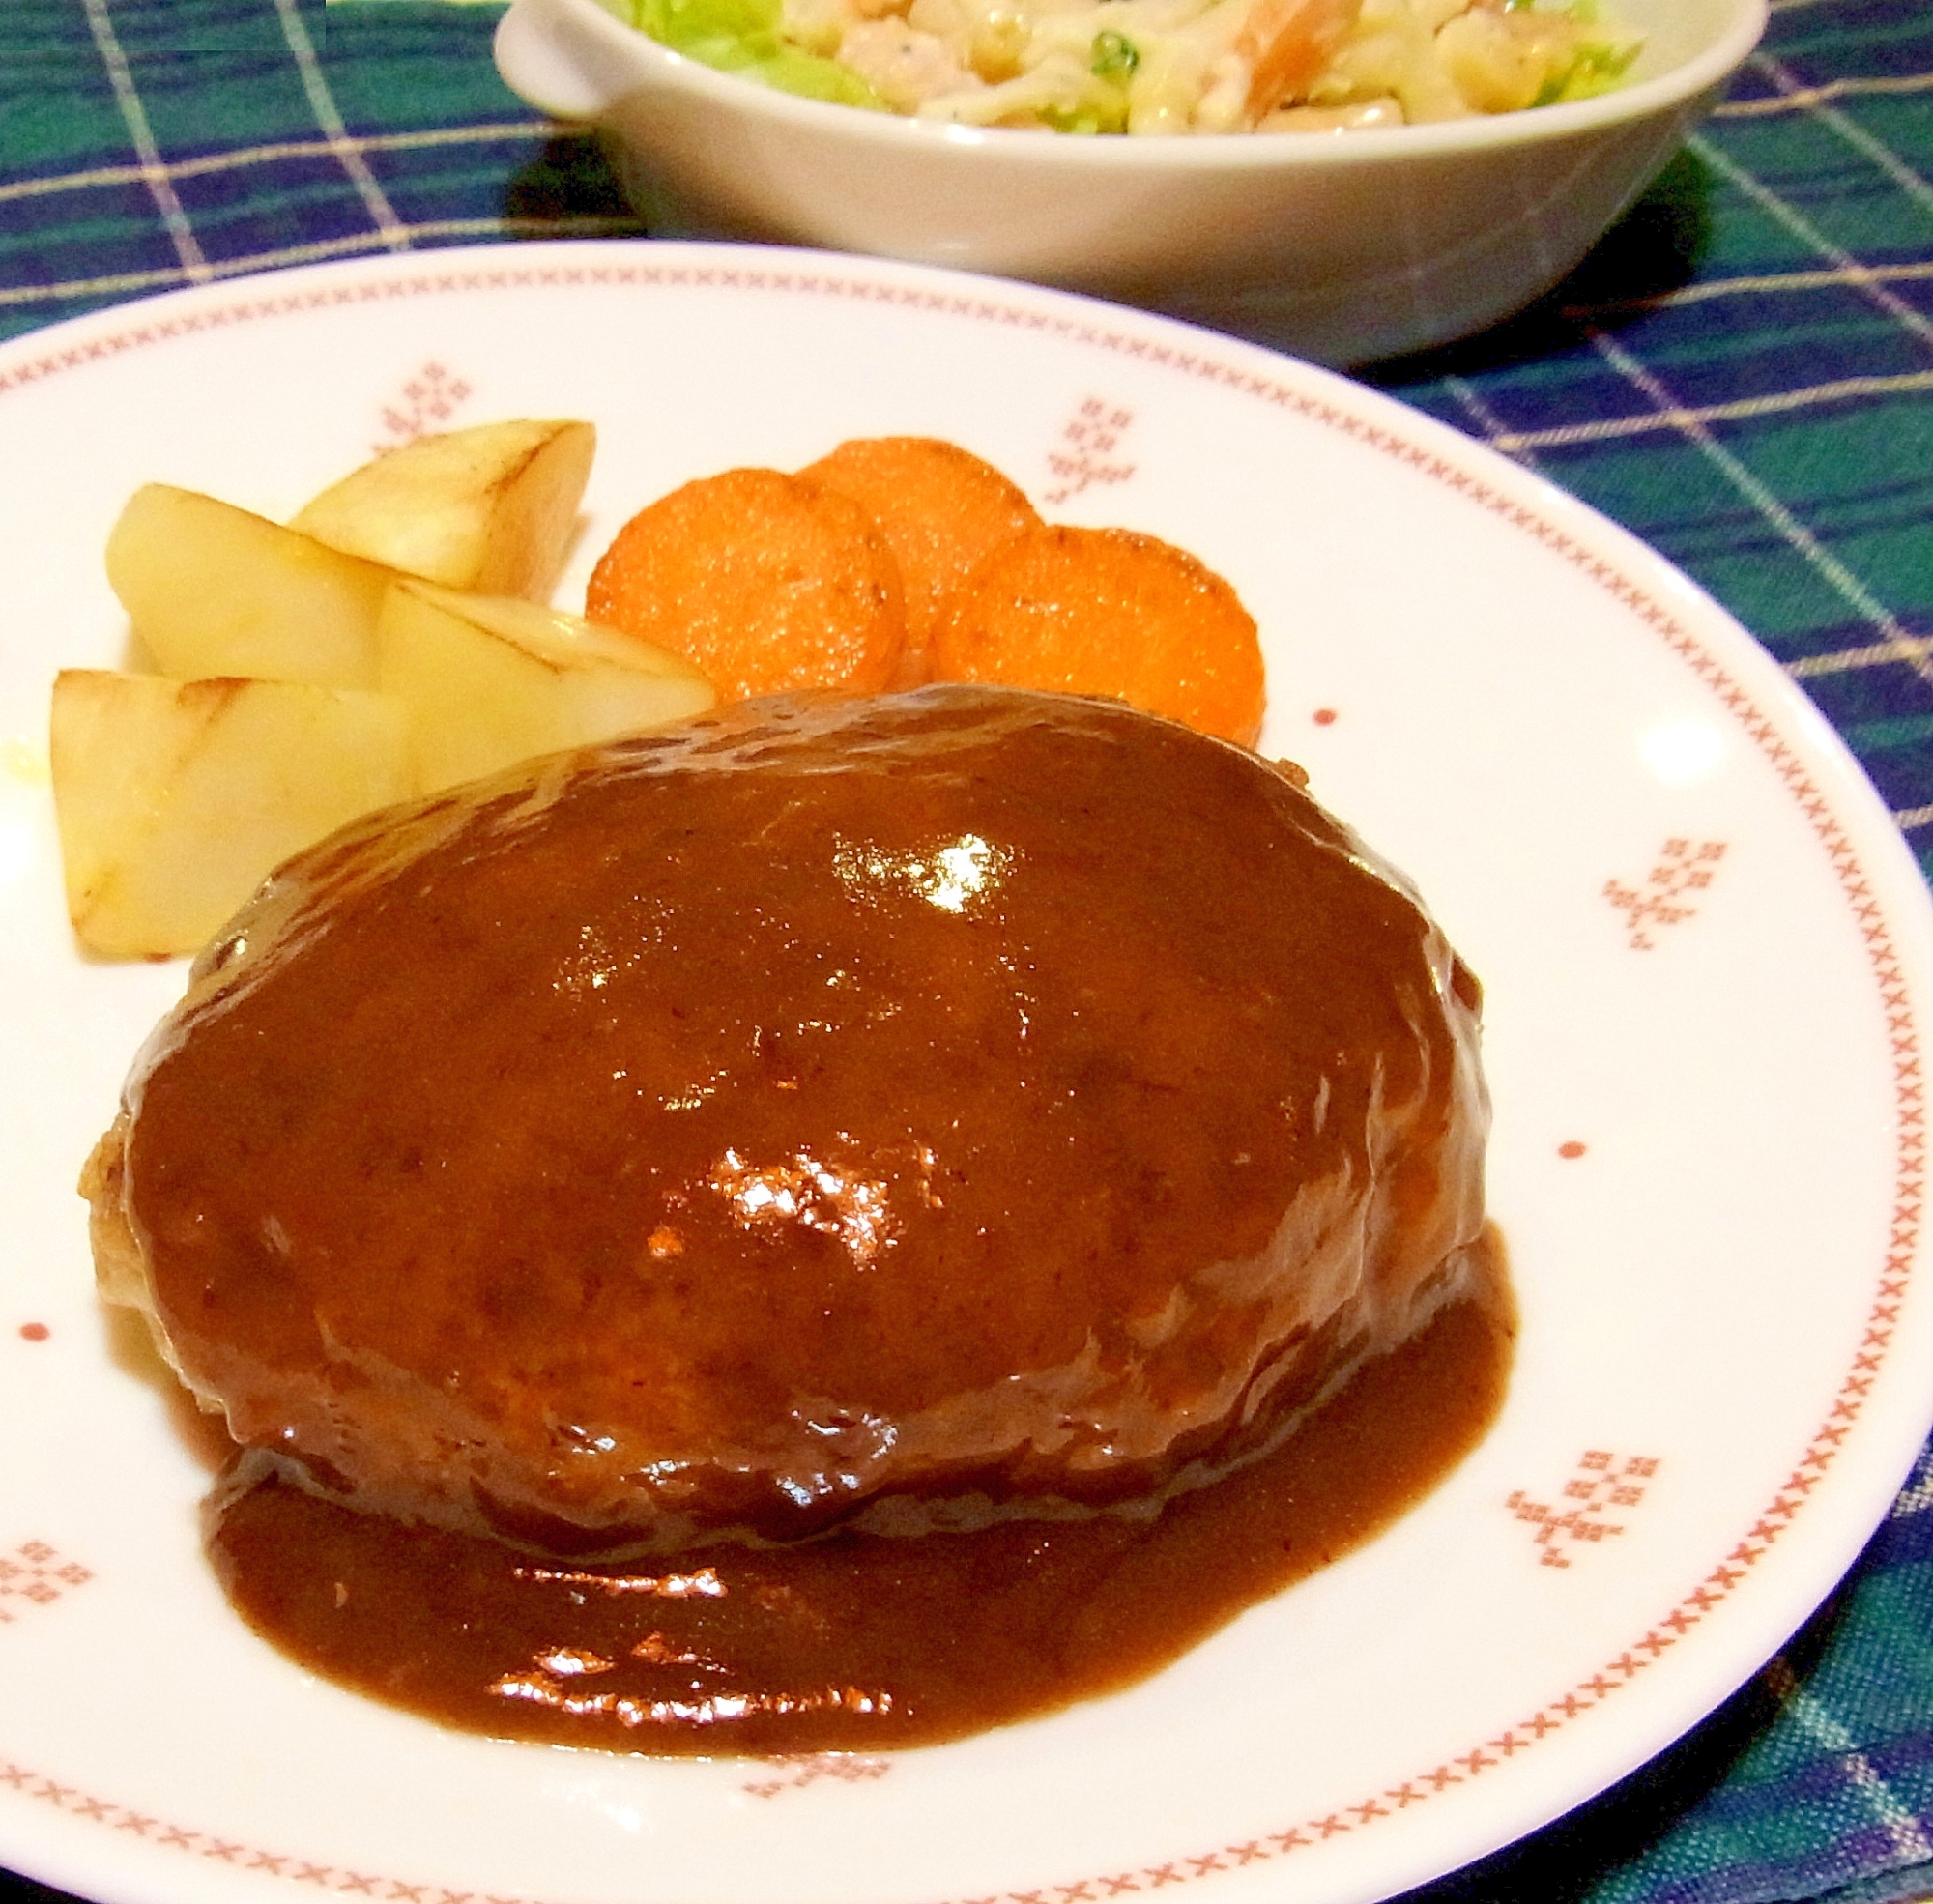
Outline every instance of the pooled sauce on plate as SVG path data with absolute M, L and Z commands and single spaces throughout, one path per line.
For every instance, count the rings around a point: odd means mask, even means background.
M 103 1289 L 144 1310 L 184 1381 L 221 1410 L 247 1457 L 213 1533 L 238 1605 L 319 1669 L 468 1725 L 714 1752 L 947 1736 L 1130 1678 L 1395 1513 L 1466 1446 L 1495 1402 L 1498 1306 L 1482 1302 L 1484 1090 L 1475 984 L 1409 887 L 1284 772 L 1237 748 L 1111 703 L 991 688 L 938 687 L 868 700 L 747 704 L 674 730 L 535 764 L 348 829 L 286 866 L 198 964 L 186 999 L 146 1048 L 87 1178 Z M 1431 1369 L 1429 1410 L 1387 1399 Z
M 900 1539 L 848 1532 L 773 1548 L 716 1543 L 645 1567 L 543 1560 L 489 1541 L 358 1514 L 295 1486 L 247 1457 L 210 1505 L 209 1546 L 231 1601 L 261 1635 L 319 1675 L 459 1729 L 519 1739 L 664 1755 L 882 1749 L 938 1743 L 1123 1687 L 1168 1663 L 1238 1613 L 1369 1540 L 1430 1488 L 1484 1435 L 1501 1400 L 1512 1356 L 1513 1316 L 1502 1253 L 1492 1233 L 1479 1249 L 1474 1287 L 1409 1341 L 1363 1366 L 1344 1390 L 1260 1461 L 1170 1501 L 1153 1520 L 1116 1514 Z

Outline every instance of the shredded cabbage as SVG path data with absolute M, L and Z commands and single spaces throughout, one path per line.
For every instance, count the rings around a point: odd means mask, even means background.
M 617 0 L 611 10 L 668 47 L 718 70 L 736 72 L 788 92 L 831 102 L 884 110 L 884 102 L 858 73 L 840 62 L 803 49 L 785 35 L 782 0 Z

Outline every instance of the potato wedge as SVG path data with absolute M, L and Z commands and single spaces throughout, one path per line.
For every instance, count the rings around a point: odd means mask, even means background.
M 420 791 L 428 793 L 538 754 L 603 740 L 702 712 L 716 701 L 710 681 L 691 664 L 648 642 L 516 597 L 467 595 L 420 582 L 398 580 L 386 601 L 379 628 L 380 686 L 409 711 L 413 768 Z
M 197 951 L 281 860 L 364 812 L 410 795 L 406 719 L 400 707 L 379 695 L 295 683 L 227 678 L 176 681 L 158 677 L 85 670 L 60 673 L 51 699 L 50 758 L 69 909 L 76 935 L 88 949 L 111 957 L 159 957 Z
M 110 534 L 106 550 L 107 578 L 162 674 L 178 680 L 237 677 L 372 689 L 376 678 L 374 622 L 391 572 L 215 498 L 159 483 L 136 490 Z
M 293 519 L 291 527 L 332 547 L 454 589 L 540 599 L 548 595 L 563 566 L 594 452 L 594 429 L 584 422 L 515 419 L 418 439 L 362 466 L 314 498 Z

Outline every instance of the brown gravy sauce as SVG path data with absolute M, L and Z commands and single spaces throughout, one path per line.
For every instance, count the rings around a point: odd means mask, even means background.
M 256 1631 L 306 1668 L 357 1691 L 458 1729 L 514 1739 L 655 1755 L 783 1754 L 906 1747 L 950 1740 L 1122 1688 L 1164 1666 L 1238 1614 L 1366 1542 L 1429 1491 L 1483 1436 L 1502 1402 L 1515 1320 L 1500 1239 L 1489 1230 L 1470 1295 L 1444 1309 L 1420 1334 L 1370 1363 L 1272 1454 L 1208 1486 L 1175 1497 L 1151 1520 L 1106 1514 L 1072 1522 L 1002 1522 L 969 1533 L 894 1539 L 851 1531 L 772 1548 L 721 1543 L 630 1567 L 544 1561 L 483 1539 L 354 1512 L 297 1487 L 258 1457 L 244 1457 L 209 1503 L 208 1544 L 230 1600 Z

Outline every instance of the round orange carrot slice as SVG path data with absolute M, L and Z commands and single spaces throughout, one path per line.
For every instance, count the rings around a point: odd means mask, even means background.
M 946 599 L 992 548 L 1041 520 L 1024 492 L 991 464 L 953 443 L 925 437 L 897 436 L 848 440 L 798 474 L 851 498 L 870 512 L 898 563 L 905 591 L 907 641 L 896 684 L 909 686 L 927 679 L 927 649 L 935 622 Z
M 1012 684 L 1111 697 L 1249 746 L 1259 736 L 1265 694 L 1264 668 L 1255 624 L 1229 585 L 1189 552 L 1131 530 L 1043 526 L 1011 538 L 982 560 L 937 626 L 931 648 L 935 678 Z
M 827 487 L 772 470 L 741 467 L 691 482 L 653 503 L 626 523 L 596 564 L 587 593 L 587 615 L 679 653 L 702 669 L 724 699 L 812 689 L 870 694 L 892 682 L 906 637 L 902 589 L 896 563 L 880 531 L 860 505 Z

